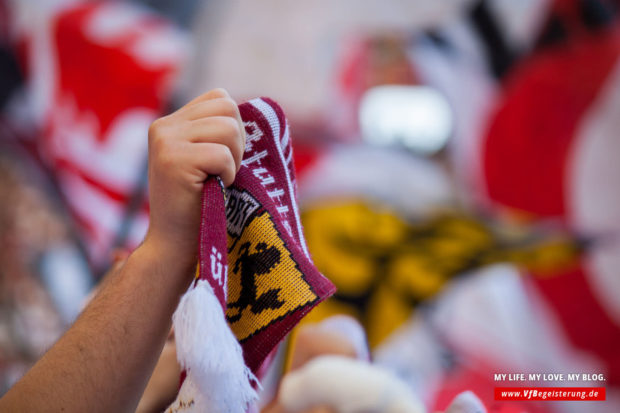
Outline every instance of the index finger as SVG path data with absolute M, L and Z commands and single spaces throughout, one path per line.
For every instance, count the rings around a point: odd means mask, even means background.
M 221 88 L 216 88 L 196 97 L 185 105 L 183 106 L 190 106 L 197 103 L 208 100 L 219 98 L 230 98 L 229 93 L 225 89 Z

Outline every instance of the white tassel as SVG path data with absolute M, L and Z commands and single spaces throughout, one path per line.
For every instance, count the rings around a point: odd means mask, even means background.
M 331 410 L 342 413 L 371 412 L 396 413 L 426 413 L 426 408 L 413 392 L 411 388 L 391 372 L 370 363 L 341 356 L 324 355 L 313 359 L 301 368 L 291 372 L 283 378 L 279 391 L 278 400 L 283 407 L 284 411 L 297 413 L 310 410 L 316 406 L 325 406 Z
M 177 400 L 168 409 L 174 411 L 187 411 L 223 413 L 244 413 L 251 404 L 259 398 L 251 383 L 255 383 L 260 388 L 258 380 L 245 364 L 241 346 L 227 324 L 221 306 L 208 282 L 200 279 L 195 287 L 186 292 L 173 316 L 178 361 L 187 372 L 188 387 L 184 385 L 186 391 L 181 391 Z M 194 390 L 200 394 L 191 395 Z

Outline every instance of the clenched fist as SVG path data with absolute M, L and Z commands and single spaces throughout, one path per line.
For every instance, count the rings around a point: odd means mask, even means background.
M 220 176 L 226 186 L 232 183 L 240 167 L 245 145 L 245 133 L 237 105 L 224 89 L 215 89 L 196 98 L 175 112 L 153 122 L 149 130 L 149 176 L 150 224 L 145 243 L 155 243 L 159 248 L 171 249 L 182 259 L 192 260 L 196 251 L 200 218 L 200 203 L 203 186 L 208 176 Z

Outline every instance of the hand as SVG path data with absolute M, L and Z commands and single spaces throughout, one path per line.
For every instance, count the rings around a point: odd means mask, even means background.
M 178 259 L 194 259 L 197 248 L 198 231 L 200 220 L 200 203 L 203 185 L 209 175 L 220 176 L 226 186 L 232 183 L 240 167 L 245 145 L 245 133 L 237 105 L 224 89 L 215 89 L 196 98 L 175 112 L 153 122 L 149 130 L 149 172 L 150 224 L 145 243 L 156 244 L 160 251 L 174 252 Z
M 356 349 L 350 338 L 343 334 L 336 331 L 332 331 L 321 328 L 321 324 L 306 324 L 299 328 L 295 337 L 294 344 L 291 357 L 290 370 L 296 370 L 301 368 L 307 363 L 313 359 L 325 355 L 337 355 L 354 359 L 358 357 L 356 353 Z

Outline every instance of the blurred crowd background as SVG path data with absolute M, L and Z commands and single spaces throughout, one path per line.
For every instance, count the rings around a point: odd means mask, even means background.
M 335 296 L 309 314 L 309 322 L 335 314 L 353 315 L 365 326 L 375 363 L 391 369 L 415 391 L 430 411 L 441 410 L 459 392 L 472 389 L 492 412 L 620 412 L 620 128 L 620 3 L 614 0 L 318 0 L 312 1 L 174 0 L 95 1 L 75 0 L 0 0 L 0 395 L 31 366 L 75 318 L 116 254 L 137 247 L 148 226 L 146 167 L 148 125 L 209 88 L 225 87 L 237 101 L 266 95 L 281 103 L 289 119 L 294 145 L 299 200 L 309 247 L 317 267 L 339 287 Z M 604 373 L 604 383 L 576 382 L 569 385 L 605 386 L 606 402 L 494 402 L 494 373 Z

